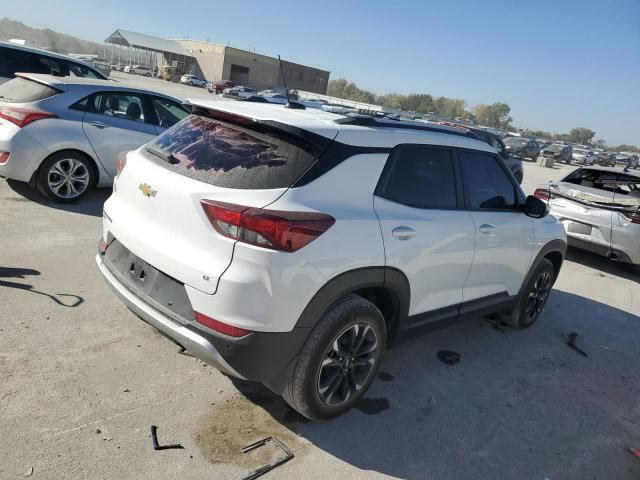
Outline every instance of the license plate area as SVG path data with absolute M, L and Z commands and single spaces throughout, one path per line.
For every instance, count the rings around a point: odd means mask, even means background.
M 592 226 L 590 225 L 574 222 L 567 222 L 566 229 L 567 227 L 567 232 L 590 236 L 592 233 Z
M 194 321 L 193 309 L 188 297 L 184 284 L 164 273 L 140 258 L 130 251 L 115 238 L 107 250 L 103 258 L 105 265 L 130 291 L 149 304 L 169 317 L 181 323 L 189 323 Z
M 158 277 L 159 273 L 157 269 L 129 252 L 129 257 L 125 263 L 128 267 L 126 273 L 130 282 L 140 290 L 147 294 L 151 293 Z

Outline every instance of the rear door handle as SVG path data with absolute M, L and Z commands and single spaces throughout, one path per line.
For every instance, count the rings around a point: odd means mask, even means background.
M 416 235 L 416 231 L 409 227 L 403 226 L 398 226 L 393 229 L 392 232 L 393 237 L 400 240 L 407 240 L 412 238 Z
M 89 124 L 96 127 L 102 129 L 107 128 L 110 126 L 106 124 L 98 121 L 90 121 Z
M 482 224 L 478 229 L 482 234 L 489 235 L 493 235 L 495 231 L 495 226 L 488 224 Z

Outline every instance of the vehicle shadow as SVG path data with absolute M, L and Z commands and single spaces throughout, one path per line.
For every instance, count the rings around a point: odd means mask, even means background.
M 92 216 L 101 217 L 104 203 L 111 193 L 111 189 L 105 188 L 94 189 L 77 202 L 65 203 L 57 203 L 50 200 L 42 195 L 36 190 L 32 188 L 26 183 L 8 179 L 6 179 L 8 186 L 21 197 L 13 198 L 16 200 L 25 200 L 32 201 L 47 207 Z
M 22 279 L 26 279 L 30 276 L 40 276 L 40 271 L 32 269 L 12 267 L 4 267 L 0 266 L 0 287 L 17 289 L 26 291 L 47 297 L 59 305 L 64 307 L 75 308 L 84 302 L 83 298 L 77 295 L 71 294 L 51 294 L 34 289 L 33 285 L 11 281 L 3 280 L 3 278 Z
M 633 265 L 612 260 L 600 255 L 573 247 L 569 247 L 566 253 L 565 260 L 577 263 L 584 266 L 592 268 L 606 274 L 623 278 L 636 282 L 640 281 L 640 273 L 637 273 Z
M 283 414 L 284 402 L 249 382 L 233 382 L 248 399 L 271 414 L 279 423 L 335 458 L 361 469 L 408 479 L 551 478 L 637 478 L 640 467 L 625 447 L 640 443 L 637 426 L 640 422 L 640 378 L 637 374 L 637 360 L 640 356 L 640 317 L 574 294 L 553 290 L 544 313 L 536 325 L 523 331 L 493 326 L 484 319 L 470 320 L 406 343 L 402 347 L 388 351 L 377 380 L 367 394 L 364 403 L 341 417 L 325 423 L 302 422 Z M 460 363 L 449 366 L 439 360 L 436 353 L 441 350 L 451 350 L 460 354 Z M 566 345 L 566 337 L 571 331 L 578 334 L 577 345 L 587 353 L 587 359 Z

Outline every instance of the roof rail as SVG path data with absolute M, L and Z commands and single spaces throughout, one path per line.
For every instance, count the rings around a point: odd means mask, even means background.
M 344 125 L 376 127 L 415 130 L 449 134 L 466 137 L 474 139 L 479 139 L 478 135 L 471 131 L 471 130 L 453 127 L 439 126 L 435 125 L 431 126 L 424 123 L 407 120 L 402 120 L 386 117 L 375 117 L 364 115 L 350 115 L 343 118 L 337 119 L 333 122 Z

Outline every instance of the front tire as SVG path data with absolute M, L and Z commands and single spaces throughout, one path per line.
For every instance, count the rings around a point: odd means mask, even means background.
M 516 329 L 523 329 L 528 328 L 534 324 L 542 312 L 546 304 L 547 300 L 555 279 L 555 271 L 552 263 L 544 257 L 535 267 L 531 274 L 527 277 L 523 286 L 519 294 L 513 311 L 501 315 L 501 320 Z
M 314 421 L 328 420 L 346 412 L 365 394 L 376 375 L 381 362 L 386 343 L 386 326 L 380 310 L 372 303 L 357 295 L 350 294 L 337 302 L 325 313 L 309 336 L 299 356 L 291 379 L 283 395 L 286 402 L 300 414 Z
M 95 182 L 95 174 L 90 161 L 80 153 L 74 152 L 58 152 L 45 160 L 39 169 L 36 182 L 37 189 L 45 196 L 56 202 L 66 203 L 78 200 L 91 190 Z

